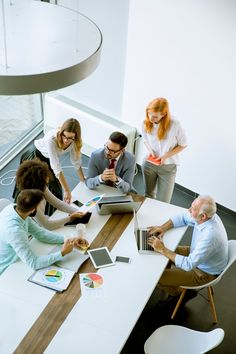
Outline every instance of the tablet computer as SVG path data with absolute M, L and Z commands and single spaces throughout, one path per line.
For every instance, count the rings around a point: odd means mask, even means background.
M 67 222 L 64 226 L 68 226 L 75 225 L 80 224 L 78 223 L 86 224 L 88 223 L 90 219 L 92 214 L 91 212 L 87 212 L 84 216 L 81 217 L 83 218 L 77 218 L 71 221 Z
M 107 247 L 102 247 L 100 248 L 89 250 L 87 252 L 93 264 L 96 269 L 103 267 L 112 266 L 110 265 L 115 265 L 115 261 L 113 260 Z

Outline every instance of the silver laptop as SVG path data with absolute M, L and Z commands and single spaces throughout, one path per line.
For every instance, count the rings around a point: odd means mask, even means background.
M 136 212 L 139 208 L 141 204 L 141 202 L 134 202 L 132 197 L 130 196 L 113 196 L 111 197 L 103 197 L 96 207 L 98 212 L 98 214 L 102 215 L 115 214 L 129 213 L 133 213 L 134 209 Z
M 148 254 L 157 255 L 158 253 L 154 251 L 154 250 L 148 243 L 148 229 L 146 228 L 140 228 L 139 229 L 137 216 L 135 210 L 134 211 L 134 233 L 137 246 L 138 250 L 139 253 L 144 254 Z

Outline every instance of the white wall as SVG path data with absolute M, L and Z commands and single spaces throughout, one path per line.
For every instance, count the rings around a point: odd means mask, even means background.
M 90 76 L 77 84 L 61 90 L 59 92 L 85 105 L 90 106 L 94 109 L 100 111 L 113 117 L 119 119 L 121 118 L 122 103 L 124 76 L 124 70 L 126 49 L 128 16 L 129 0 L 58 0 L 59 5 L 64 5 L 75 10 L 78 2 L 79 11 L 87 16 L 96 23 L 102 32 L 103 36 L 103 44 L 102 48 L 101 61 L 95 72 Z
M 172 114 L 177 117 L 185 128 L 188 136 L 189 146 L 182 154 L 182 159 L 176 182 L 198 193 L 208 193 L 215 197 L 217 202 L 236 211 L 236 191 L 235 187 L 236 167 L 235 160 L 236 146 L 234 137 L 235 121 L 234 117 L 236 97 L 235 87 L 236 77 L 236 19 L 236 0 L 83 0 L 79 0 L 79 10 L 96 22 L 103 32 L 104 40 L 101 62 L 97 70 L 83 81 L 59 92 L 84 104 L 115 118 L 120 118 L 133 125 L 139 128 L 144 117 L 144 110 L 148 102 L 155 97 L 162 96 L 168 98 Z M 138 162 L 142 161 L 143 151 L 142 141 L 138 147 Z M 59 0 L 71 7 L 75 0 Z
M 189 144 L 188 148 L 182 153 L 182 161 L 177 174 L 177 183 L 198 193 L 204 193 L 211 194 L 217 202 L 231 209 L 236 210 L 236 190 L 235 186 L 236 174 L 235 156 L 236 152 L 235 134 L 236 70 L 236 0 L 131 0 L 128 33 L 126 72 L 124 89 L 123 118 L 131 124 L 141 126 L 141 122 L 144 118 L 144 110 L 148 102 L 155 97 L 164 96 L 169 100 L 171 111 L 181 122 L 187 133 Z M 142 143 L 138 150 L 138 162 L 142 159 L 143 153 Z

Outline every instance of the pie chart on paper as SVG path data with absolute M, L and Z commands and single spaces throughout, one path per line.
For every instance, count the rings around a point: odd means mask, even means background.
M 44 275 L 47 282 L 54 283 L 58 282 L 62 279 L 63 275 L 62 272 L 54 269 L 50 269 L 52 270 L 48 270 L 45 274 L 46 275 Z
M 94 273 L 89 273 L 85 275 L 82 280 L 83 284 L 88 288 L 95 289 L 95 288 L 99 288 L 103 283 L 103 279 L 101 275 Z

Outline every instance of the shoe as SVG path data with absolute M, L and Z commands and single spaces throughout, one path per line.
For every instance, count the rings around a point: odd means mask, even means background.
M 181 306 L 183 306 L 189 301 L 196 297 L 198 294 L 199 293 L 195 290 L 191 289 L 187 289 L 187 290 L 181 304 Z
M 177 302 L 179 297 L 178 295 L 176 296 L 168 295 L 168 297 L 164 300 L 162 300 L 158 301 L 157 306 L 157 307 L 161 307 L 168 306 L 173 303 Z

